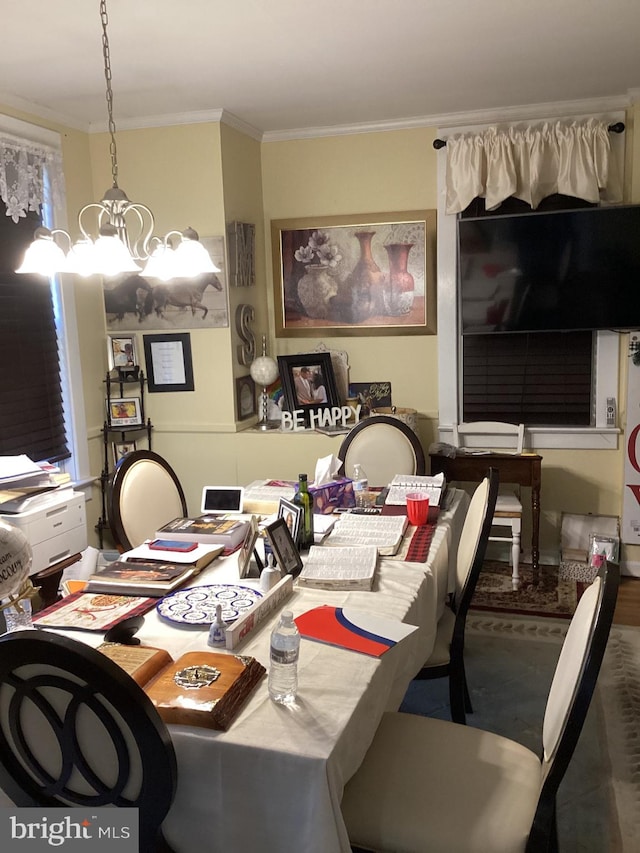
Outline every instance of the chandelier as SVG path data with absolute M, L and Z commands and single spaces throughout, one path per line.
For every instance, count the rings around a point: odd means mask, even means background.
M 81 236 L 75 243 L 64 229 L 38 228 L 17 273 L 39 274 L 50 277 L 58 273 L 74 273 L 84 276 L 97 275 L 112 276 L 124 273 L 138 273 L 143 276 L 167 280 L 178 277 L 189 278 L 206 273 L 220 272 L 199 240 L 197 232 L 191 228 L 181 231 L 172 230 L 162 238 L 153 235 L 155 223 L 152 211 L 144 204 L 130 201 L 118 184 L 118 167 L 115 122 L 113 116 L 113 97 L 106 0 L 100 0 L 100 14 L 103 34 L 102 39 L 111 163 L 112 185 L 100 201 L 87 204 L 78 212 L 78 226 Z M 64 250 L 56 239 L 64 242 Z

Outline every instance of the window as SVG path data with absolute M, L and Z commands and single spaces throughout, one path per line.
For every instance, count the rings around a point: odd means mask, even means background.
M 70 457 L 66 434 L 57 337 L 52 291 L 48 282 L 39 277 L 15 274 L 15 270 L 41 219 L 32 212 L 15 224 L 6 214 L 6 206 L 0 202 L 0 363 L 3 367 L 0 388 L 0 455 L 26 454 L 34 461 L 58 461 Z
M 606 397 L 617 397 L 619 339 L 615 332 L 584 333 L 573 341 L 572 356 L 575 360 L 575 382 L 562 388 L 568 399 L 573 397 L 565 412 L 549 415 L 554 410 L 552 381 L 543 390 L 535 379 L 530 385 L 546 392 L 546 400 L 539 401 L 527 390 L 526 383 L 518 388 L 519 401 L 500 394 L 503 387 L 499 372 L 509 361 L 515 373 L 523 377 L 533 369 L 531 359 L 541 361 L 531 348 L 533 335 L 520 335 L 519 356 L 507 351 L 509 335 L 493 336 L 505 341 L 499 344 L 500 350 L 490 354 L 470 338 L 467 344 L 458 333 L 456 247 L 456 216 L 445 214 L 445 185 L 446 157 L 439 154 L 438 160 L 438 361 L 440 440 L 451 441 L 453 423 L 463 419 L 480 419 L 522 421 L 514 413 L 524 405 L 529 411 L 524 421 L 535 425 L 528 428 L 528 445 L 533 448 L 560 447 L 605 449 L 617 447 L 617 429 L 606 429 Z M 448 129 L 447 133 L 479 130 L 478 126 Z M 548 377 L 551 368 L 538 363 L 536 370 L 542 368 Z M 533 411 L 538 404 L 546 408 L 546 414 Z M 561 344 L 558 354 L 560 363 L 564 364 Z M 617 121 L 622 117 L 615 114 L 610 121 Z M 481 399 L 491 405 L 479 405 Z M 488 402 L 487 393 L 495 399 Z M 620 146 L 620 139 L 611 142 Z
M 64 221 L 64 194 L 61 167 L 59 134 L 7 116 L 0 115 L 0 136 L 3 197 L 7 192 L 14 210 L 22 210 L 26 215 L 5 216 L 5 202 L 0 202 L 0 341 L 3 377 L 0 383 L 0 454 L 14 455 L 24 453 L 39 461 L 46 458 L 57 461 L 78 485 L 90 481 L 79 350 L 72 284 L 15 274 L 17 262 L 40 220 L 40 215 L 32 211 L 40 207 L 44 224 L 53 227 L 56 220 Z M 21 193 L 29 183 L 30 203 L 16 208 L 12 182 L 17 174 L 22 174 Z M 30 158 L 34 153 L 42 167 L 35 168 Z M 14 156 L 17 149 L 23 157 Z

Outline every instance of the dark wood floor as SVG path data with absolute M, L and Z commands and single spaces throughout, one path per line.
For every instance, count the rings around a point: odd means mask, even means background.
M 640 626 L 640 578 L 622 576 L 620 584 L 616 609 L 614 616 L 614 623 L 633 626 Z

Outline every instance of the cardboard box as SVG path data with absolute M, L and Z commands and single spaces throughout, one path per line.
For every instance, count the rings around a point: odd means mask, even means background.
M 329 514 L 338 508 L 351 508 L 355 506 L 355 500 L 352 481 L 350 478 L 338 478 L 317 488 L 312 483 L 308 488 L 314 500 L 314 513 L 321 514 Z

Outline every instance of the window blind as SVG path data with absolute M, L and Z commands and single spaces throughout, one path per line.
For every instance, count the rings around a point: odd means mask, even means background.
M 463 337 L 463 421 L 503 421 L 542 426 L 588 426 L 591 422 L 591 408 L 593 333 L 589 331 L 582 332 L 484 335 L 468 335 Z
M 0 455 L 26 454 L 34 461 L 56 461 L 70 456 L 66 437 L 57 335 L 53 300 L 49 281 L 35 276 L 19 275 L 14 272 L 41 219 L 32 211 L 15 223 L 6 214 L 5 205 L 0 202 Z

